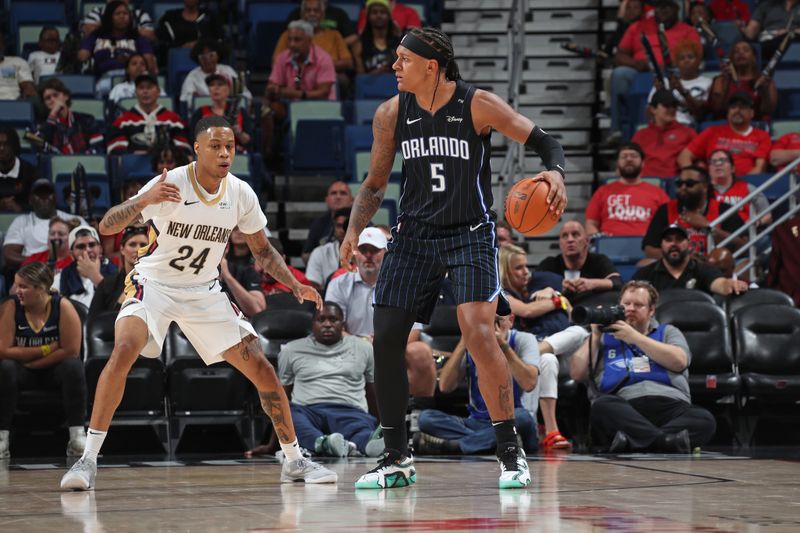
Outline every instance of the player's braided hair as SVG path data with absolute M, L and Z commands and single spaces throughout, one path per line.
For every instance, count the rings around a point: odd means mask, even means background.
M 445 69 L 445 76 L 448 81 L 454 81 L 461 79 L 459 70 L 454 58 L 454 49 L 451 39 L 443 32 L 437 28 L 427 27 L 422 28 L 412 28 L 409 32 L 418 38 L 424 41 L 436 50 L 444 55 L 447 60 L 446 65 L 439 65 Z

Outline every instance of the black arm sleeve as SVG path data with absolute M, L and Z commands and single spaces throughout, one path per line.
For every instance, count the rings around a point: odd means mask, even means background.
M 538 126 L 534 126 L 525 144 L 525 146 L 534 150 L 539 154 L 543 161 L 547 170 L 553 170 L 558 171 L 565 179 L 565 158 L 563 148 L 557 141 Z

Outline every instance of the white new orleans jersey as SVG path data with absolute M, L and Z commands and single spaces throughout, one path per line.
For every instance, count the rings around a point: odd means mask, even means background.
M 176 185 L 180 191 L 181 201 L 149 205 L 142 210 L 142 218 L 150 223 L 149 244 L 139 250 L 139 257 L 132 273 L 168 286 L 179 287 L 189 287 L 209 283 L 218 277 L 220 264 L 232 229 L 237 226 L 244 234 L 252 234 L 265 228 L 267 220 L 260 207 L 257 196 L 250 186 L 230 173 L 223 179 L 217 192 L 211 195 L 201 187 L 196 178 L 194 162 L 167 172 L 166 182 Z M 141 195 L 155 185 L 161 177 L 157 176 L 145 185 L 136 196 Z

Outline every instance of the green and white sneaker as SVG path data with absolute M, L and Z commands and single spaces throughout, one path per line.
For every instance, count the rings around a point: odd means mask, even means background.
M 387 450 L 379 461 L 378 466 L 360 477 L 355 483 L 355 489 L 386 489 L 404 487 L 410 486 L 416 482 L 416 474 L 412 456 L 404 456 L 394 450 Z
M 497 457 L 501 467 L 501 473 L 499 479 L 499 488 L 503 489 L 524 488 L 531 484 L 531 477 L 525 453 L 521 447 L 515 446 L 509 446 Z

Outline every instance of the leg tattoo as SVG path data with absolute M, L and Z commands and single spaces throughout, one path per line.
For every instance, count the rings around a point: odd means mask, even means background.
M 276 392 L 263 392 L 259 391 L 259 395 L 262 408 L 272 421 L 275 432 L 280 442 L 285 443 L 289 442 L 288 431 L 288 427 L 283 408 L 280 394 Z

